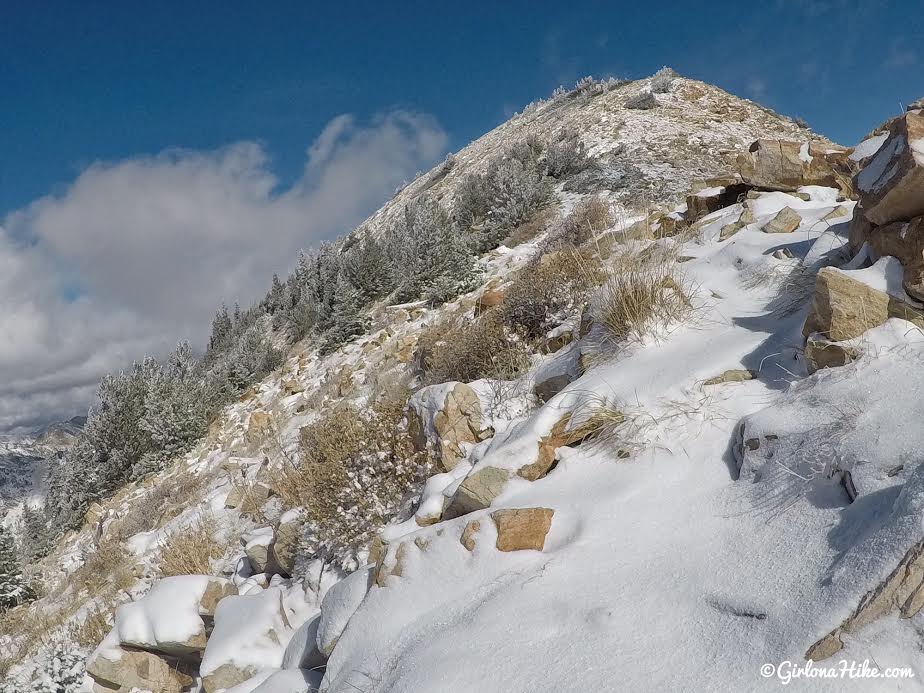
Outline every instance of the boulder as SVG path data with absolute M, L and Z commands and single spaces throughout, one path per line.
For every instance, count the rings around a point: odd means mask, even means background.
M 796 230 L 801 225 L 802 219 L 800 215 L 789 207 L 784 207 L 775 215 L 773 219 L 763 225 L 762 230 L 766 233 L 791 233 Z
M 575 379 L 574 375 L 567 373 L 557 373 L 541 380 L 534 385 L 533 391 L 539 401 L 545 403 L 560 392 Z
M 86 672 L 93 680 L 97 689 L 127 693 L 133 690 L 153 691 L 157 693 L 181 693 L 194 683 L 193 670 L 179 662 L 171 661 L 154 653 L 138 650 L 129 650 L 105 641 L 87 660 Z
M 450 472 L 465 455 L 463 444 L 474 444 L 488 437 L 491 433 L 481 428 L 481 405 L 477 393 L 466 384 L 455 382 L 426 387 L 414 394 L 409 403 L 410 433 L 418 450 L 433 449 L 443 469 Z
M 473 511 L 489 507 L 494 498 L 500 494 L 511 476 L 506 470 L 488 466 L 475 471 L 465 478 L 451 499 L 443 514 L 443 519 L 450 519 L 464 515 Z
M 322 666 L 326 663 L 327 659 L 321 652 L 318 645 L 318 629 L 320 622 L 320 614 L 317 614 L 299 627 L 286 647 L 282 663 L 282 669 L 314 669 Z
M 215 611 L 214 627 L 203 655 L 200 668 L 204 690 L 208 693 L 235 686 L 246 681 L 264 668 L 279 668 L 282 664 L 285 648 L 283 644 L 289 641 L 292 631 L 282 599 L 283 593 L 279 588 L 270 587 L 255 594 L 230 596 L 220 601 Z
M 719 240 L 723 241 L 737 233 L 748 225 L 756 222 L 757 220 L 750 206 L 744 201 L 742 211 L 737 220 L 723 226 L 720 231 Z
M 743 182 L 737 176 L 725 176 L 727 177 L 710 179 L 694 184 L 694 193 L 687 196 L 686 201 L 687 209 L 682 216 L 687 223 L 692 224 L 707 215 L 736 203 L 742 195 L 747 194 L 751 187 Z
M 317 627 L 317 644 L 319 652 L 325 657 L 329 657 L 350 619 L 364 599 L 366 594 L 373 583 L 373 568 L 369 566 L 355 571 L 329 589 L 321 603 L 321 611 Z
M 271 546 L 271 559 L 276 568 L 285 575 L 291 576 L 294 570 L 298 547 L 302 532 L 303 523 L 298 513 L 285 513 L 275 531 L 275 539 Z
M 245 553 L 252 567 L 254 573 L 263 573 L 272 572 L 273 565 L 271 548 L 275 538 L 273 527 L 262 527 L 249 532 L 242 536 L 242 541 Z
M 490 514 L 497 528 L 496 548 L 500 551 L 536 550 L 543 551 L 546 536 L 551 526 L 554 510 L 547 508 L 522 508 L 518 509 L 501 509 Z
M 744 182 L 754 187 L 775 190 L 794 191 L 803 186 L 814 185 L 839 188 L 846 193 L 850 190 L 850 167 L 847 150 L 833 145 L 814 142 L 802 142 L 772 139 L 759 139 L 752 144 L 747 153 L 739 154 L 737 162 L 738 172 Z
M 872 287 L 860 280 L 856 273 L 870 270 L 846 271 L 826 266 L 818 274 L 810 311 L 803 329 L 803 336 L 807 337 L 813 333 L 818 333 L 834 343 L 858 337 L 871 328 L 882 324 L 892 316 L 906 320 L 924 328 L 924 313 L 901 299 Z M 885 257 L 873 267 L 887 277 L 895 267 L 888 267 L 890 259 Z M 888 265 L 884 269 L 882 263 Z M 891 259 L 891 263 L 898 263 Z
M 859 352 L 856 348 L 846 344 L 832 341 L 814 332 L 807 339 L 804 353 L 807 369 L 810 374 L 824 368 L 841 367 L 854 360 L 859 356 Z
M 898 222 L 879 227 L 870 227 L 863 230 L 864 238 L 876 256 L 894 256 L 901 262 L 903 269 L 902 285 L 909 295 L 918 300 L 924 300 L 924 216 L 919 216 L 907 222 Z
M 854 185 L 866 218 L 875 225 L 881 226 L 897 221 L 906 221 L 924 214 L 924 111 L 911 111 L 892 121 L 887 139 L 854 179 Z

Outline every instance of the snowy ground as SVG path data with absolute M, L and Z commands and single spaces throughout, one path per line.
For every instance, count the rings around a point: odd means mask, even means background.
M 485 540 L 470 554 L 457 539 L 468 517 L 415 532 L 431 541 L 426 551 L 412 552 L 401 577 L 390 577 L 385 588 L 373 587 L 346 629 L 328 665 L 327 690 L 423 691 L 774 690 L 783 684 L 775 677 L 761 678 L 761 666 L 791 661 L 800 666 L 807 648 L 841 622 L 897 562 L 912 531 L 895 501 L 907 473 L 875 487 L 852 504 L 837 478 L 801 479 L 779 459 L 757 482 L 739 476 L 734 448 L 740 419 L 767 409 L 779 435 L 803 422 L 809 411 L 834 441 L 856 425 L 870 441 L 916 427 L 920 406 L 910 397 L 892 398 L 903 381 L 911 392 L 921 377 L 914 365 L 920 346 L 897 347 L 904 324 L 890 324 L 868 338 L 877 353 L 846 368 L 817 374 L 786 395 L 791 383 L 806 375 L 799 356 L 804 307 L 786 315 L 774 310 L 774 282 L 754 287 L 753 276 L 781 276 L 807 254 L 809 264 L 843 246 L 846 227 L 817 222 L 838 204 L 827 190 L 811 189 L 813 200 L 805 203 L 781 192 L 764 195 L 755 205 L 758 221 L 723 243 L 716 242 L 720 227 L 737 218 L 738 209 L 725 210 L 704 230 L 704 242 L 685 247 L 687 279 L 697 286 L 698 319 L 591 370 L 502 441 L 487 448 L 477 465 L 502 466 L 521 452 L 523 439 L 537 439 L 561 413 L 596 393 L 650 414 L 644 450 L 623 461 L 602 446 L 559 449 L 559 466 L 538 482 L 513 481 L 491 507 L 550 507 L 556 511 L 544 552 L 499 553 Z M 909 666 L 924 674 L 918 618 L 904 622 L 892 617 L 846 639 L 846 649 L 824 664 L 869 659 L 873 667 Z M 795 690 L 920 690 L 920 680 L 801 679 L 788 686 Z M 791 234 L 765 234 L 759 228 L 786 204 L 803 214 L 803 227 Z M 704 386 L 702 381 L 734 367 L 759 371 L 751 381 Z M 893 459 L 900 451 L 873 444 L 853 448 L 855 458 L 875 467 L 878 453 Z M 840 409 L 846 399 L 861 406 L 868 416 L 845 421 Z M 919 441 L 917 434 L 897 446 L 909 454 Z M 772 253 L 787 247 L 797 259 L 777 259 Z M 801 396 L 801 409 L 789 400 Z

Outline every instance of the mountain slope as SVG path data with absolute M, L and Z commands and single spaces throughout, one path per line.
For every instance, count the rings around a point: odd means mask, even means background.
M 895 551 L 870 552 L 865 542 L 892 538 L 917 506 L 891 507 L 911 471 L 854 473 L 850 493 L 842 471 L 811 475 L 795 463 L 806 439 L 823 458 L 827 439 L 800 431 L 802 398 L 820 407 L 819 432 L 852 421 L 873 438 L 877 421 L 848 418 L 837 408 L 863 394 L 848 388 L 881 373 L 882 387 L 911 377 L 902 359 L 902 327 L 892 323 L 864 337 L 870 354 L 845 367 L 810 375 L 802 331 L 817 271 L 849 257 L 846 228 L 855 204 L 829 186 L 735 180 L 727 189 L 700 180 L 739 172 L 764 152 L 750 148 L 754 139 L 791 139 L 793 155 L 776 163 L 806 172 L 837 147 L 779 116 L 708 85 L 677 78 L 649 109 L 625 108 L 650 82 L 587 86 L 528 109 L 408 185 L 362 226 L 380 233 L 426 190 L 450 208 L 463 181 L 529 135 L 552 142 L 562 128 L 576 131 L 597 166 L 555 182 L 552 204 L 523 243 L 497 248 L 478 260 L 483 286 L 437 308 L 422 302 L 373 306 L 367 333 L 326 355 L 311 338 L 295 346 L 280 368 L 220 414 L 205 439 L 180 460 L 90 509 L 85 527 L 66 536 L 36 568 L 46 579 L 46 597 L 10 613 L 42 625 L 41 644 L 7 630 L 11 681 L 29 681 L 53 659 L 56 640 L 88 653 L 96 690 L 130 690 L 141 670 L 163 672 L 163 690 L 285 691 L 530 690 L 757 689 L 761 664 L 795 661 L 842 621 L 894 566 Z M 293 486 L 322 443 L 339 452 L 355 430 L 336 417 L 351 406 L 358 412 L 359 441 L 344 483 L 330 476 L 331 522 L 360 537 L 337 537 L 354 552 L 324 554 L 318 547 L 315 509 L 297 505 Z M 892 619 L 845 639 L 846 656 L 920 668 L 916 622 Z M 427 484 L 387 496 L 381 478 L 407 479 L 407 440 L 430 459 Z M 548 246 L 566 225 L 589 226 L 589 239 L 577 248 Z M 215 574 L 223 599 L 206 604 L 206 580 L 168 577 L 183 572 Z M 755 475 L 769 440 L 784 451 Z M 363 523 L 385 509 L 389 522 L 379 533 Z M 392 397 L 401 403 L 397 422 L 380 413 Z M 497 321 L 523 329 L 496 340 Z M 512 353 L 517 368 L 506 372 L 497 365 Z M 875 447 L 849 453 L 874 461 Z

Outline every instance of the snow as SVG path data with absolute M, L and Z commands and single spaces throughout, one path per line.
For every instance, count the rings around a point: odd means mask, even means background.
M 317 628 L 317 645 L 322 652 L 329 651 L 341 636 L 348 622 L 364 598 L 372 579 L 372 567 L 370 566 L 356 571 L 332 587 L 325 596 L 321 605 L 321 613 Z
M 849 159 L 855 162 L 859 162 L 875 154 L 881 147 L 888 137 L 888 132 L 884 132 L 866 139 L 856 146 L 853 152 L 849 155 Z
M 712 197 L 716 197 L 720 195 L 725 192 L 725 187 L 721 186 L 711 187 L 705 188 L 696 193 L 696 196 L 706 198 Z
M 200 672 L 204 677 L 228 662 L 242 668 L 251 666 L 260 669 L 281 667 L 286 644 L 293 633 L 283 603 L 283 591 L 275 586 L 255 594 L 227 597 L 219 602 L 214 616 L 214 627 L 202 659 Z
M 770 311 L 774 286 L 742 288 L 744 277 L 782 265 L 771 253 L 782 247 L 816 268 L 844 248 L 844 232 L 816 223 L 836 205 L 836 192 L 825 192 L 806 202 L 782 193 L 768 193 L 751 202 L 759 220 L 723 243 L 714 242 L 721 226 L 738 213 L 727 209 L 706 221 L 702 244 L 688 244 L 682 251 L 695 259 L 683 264 L 700 311 L 695 324 L 673 326 L 643 344 L 610 355 L 534 413 L 510 424 L 505 432 L 468 451 L 473 470 L 489 466 L 513 469 L 533 459 L 537 443 L 566 412 L 578 413 L 602 399 L 645 415 L 639 434 L 645 444 L 624 461 L 603 444 L 559 449 L 556 469 L 535 483 L 513 478 L 490 507 L 552 507 L 556 514 L 543 552 L 497 553 L 491 541 L 479 541 L 471 553 L 458 542 L 463 526 L 478 513 L 429 527 L 391 528 L 390 545 L 404 539 L 403 573 L 369 589 L 330 656 L 323 691 L 350 691 L 372 679 L 380 691 L 435 690 L 779 690 L 779 681 L 760 679 L 764 663 L 801 662 L 806 649 L 849 614 L 866 591 L 877 584 L 914 537 L 920 537 L 924 471 L 915 475 L 910 461 L 923 445 L 915 393 L 922 387 L 921 346 L 903 336 L 909 324 L 894 320 L 864 336 L 873 351 L 850 366 L 806 377 L 799 355 L 804 308 L 786 316 Z M 915 623 L 893 620 L 850 636 L 844 654 L 924 669 L 924 657 L 916 644 Z M 775 435 L 788 452 L 769 461 L 759 482 L 750 473 L 739 479 L 734 451 L 742 418 L 757 435 Z M 851 504 L 839 477 L 821 474 L 807 482 L 780 469 L 778 463 L 827 459 L 831 443 L 839 464 L 852 465 L 861 498 Z M 804 217 L 800 229 L 784 237 L 760 233 L 758 226 L 786 205 Z M 698 383 L 727 369 L 744 367 L 758 373 L 753 380 L 703 389 Z M 894 271 L 887 258 L 859 276 L 887 289 L 894 287 Z M 841 680 L 837 690 L 889 690 L 872 681 Z M 812 679 L 793 684 L 793 690 L 833 690 Z M 907 468 L 889 477 L 887 466 L 904 459 Z
M 897 258 L 890 256 L 883 256 L 873 266 L 863 269 L 848 270 L 834 269 L 833 271 L 840 272 L 852 279 L 860 282 L 875 290 L 886 294 L 903 302 L 914 303 L 912 299 L 908 296 L 903 287 L 903 267 Z
M 200 613 L 200 602 L 210 584 L 215 581 L 220 582 L 219 578 L 195 575 L 166 578 L 158 581 L 143 599 L 120 606 L 116 613 L 114 630 L 123 644 L 156 650 L 173 649 L 198 637 L 205 637 L 205 626 Z
M 857 176 L 857 185 L 860 190 L 866 192 L 872 192 L 882 189 L 891 179 L 897 171 L 897 164 L 892 164 L 898 156 L 904 149 L 906 142 L 904 136 L 897 136 L 885 142 L 873 157 L 864 167 Z

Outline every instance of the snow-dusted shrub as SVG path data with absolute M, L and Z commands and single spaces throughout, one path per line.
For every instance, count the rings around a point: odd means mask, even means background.
M 673 253 L 666 252 L 645 257 L 630 254 L 622 257 L 616 266 L 608 268 L 605 280 L 594 296 L 591 305 L 594 322 L 604 326 L 610 338 L 618 342 L 641 340 L 655 329 L 681 320 L 692 312 L 692 305 Z
M 589 167 L 592 162 L 587 155 L 584 144 L 577 132 L 571 128 L 563 128 L 557 135 L 554 141 L 550 142 L 545 153 L 544 162 L 546 173 L 556 179 L 579 173 Z
M 505 158 L 493 163 L 488 172 L 493 203 L 481 234 L 479 246 L 481 250 L 488 250 L 494 247 L 511 231 L 519 225 L 527 221 L 547 203 L 551 195 L 551 186 L 547 177 L 535 167 L 527 167 L 517 158 Z
M 0 614 L 9 609 L 25 602 L 32 598 L 33 594 L 23 574 L 16 547 L 13 537 L 7 529 L 0 525 Z
M 513 380 L 528 368 L 530 361 L 530 354 L 524 339 L 509 330 L 494 310 L 474 321 L 461 324 L 446 322 L 435 325 L 420 337 L 421 351 L 424 356 L 424 378 L 428 385 L 450 381 L 468 382 L 483 378 L 498 380 Z
M 299 551 L 303 558 L 318 558 L 348 571 L 356 568 L 374 538 L 385 525 L 395 520 L 402 520 L 410 514 L 423 483 L 431 471 L 431 460 L 426 453 L 416 451 L 407 429 L 406 410 L 408 392 L 404 384 L 393 384 L 381 392 L 362 410 L 346 405 L 335 408 L 301 430 L 299 464 L 286 466 L 280 473 L 275 485 L 286 507 L 305 507 L 305 526 Z
M 549 330 L 576 314 L 587 298 L 590 290 L 604 280 L 600 263 L 595 254 L 588 252 L 582 253 L 570 247 L 529 264 L 520 271 L 505 292 L 504 300 L 499 309 L 500 317 L 504 324 L 530 341 L 540 338 Z
M 646 90 L 639 93 L 627 100 L 625 104 L 625 108 L 632 109 L 646 110 L 651 109 L 657 106 L 657 102 L 652 92 Z
M 615 223 L 614 213 L 611 205 L 601 195 L 592 195 L 581 199 L 544 242 L 544 250 L 548 251 L 569 246 L 574 247 L 579 247 Z
M 73 640 L 81 646 L 93 650 L 111 630 L 112 624 L 112 610 L 100 607 L 90 611 L 72 632 Z
M 27 680 L 6 680 L 0 684 L 0 693 L 78 693 L 85 690 L 84 684 L 86 652 L 63 643 L 58 643 L 43 657 L 39 667 Z
M 167 537 L 159 554 L 158 573 L 161 578 L 182 575 L 206 575 L 211 573 L 211 563 L 224 555 L 228 548 L 228 544 L 219 540 L 219 527 L 213 515 L 203 513 L 191 525 Z
M 656 93 L 665 93 L 669 92 L 674 80 L 677 76 L 676 72 L 670 68 L 665 66 L 656 72 L 651 79 L 650 86 L 651 92 Z

